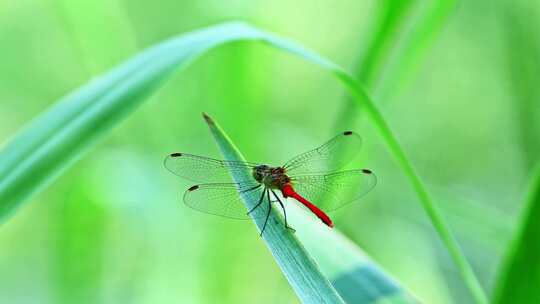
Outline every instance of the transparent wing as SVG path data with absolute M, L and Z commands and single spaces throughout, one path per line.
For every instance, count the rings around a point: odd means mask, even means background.
M 369 192 L 376 184 L 376 176 L 370 170 L 364 169 L 349 170 L 325 174 L 304 175 L 291 177 L 292 185 L 296 192 L 321 209 L 326 212 L 332 211 L 357 200 Z
M 188 180 L 200 183 L 227 183 L 232 182 L 231 174 L 252 169 L 256 164 L 244 162 L 219 160 L 185 153 L 173 153 L 166 157 L 164 161 L 164 165 L 168 170 L 176 175 Z
M 214 183 L 212 184 L 203 184 L 192 186 L 184 193 L 183 200 L 186 205 L 194 209 L 206 213 L 236 219 L 249 219 L 248 211 L 240 196 L 241 193 L 247 196 L 251 201 L 255 200 L 259 202 L 262 192 L 257 189 L 261 189 L 261 185 L 256 183 L 242 185 L 234 183 Z M 269 204 L 265 200 L 258 208 L 267 210 Z M 265 214 L 265 212 L 258 212 L 255 214 Z M 267 200 L 266 195 L 263 199 Z
M 290 160 L 283 166 L 289 175 L 298 175 L 314 173 L 333 172 L 339 170 L 351 161 L 361 148 L 362 142 L 361 137 L 357 134 L 350 131 L 346 131 L 331 139 L 320 147 L 299 155 Z

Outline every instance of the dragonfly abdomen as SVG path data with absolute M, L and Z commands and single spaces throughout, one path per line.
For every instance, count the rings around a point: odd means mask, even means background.
M 316 206 L 294 191 L 294 190 L 290 184 L 285 184 L 281 189 L 282 193 L 285 198 L 290 197 L 294 198 L 296 200 L 301 203 L 305 206 L 312 212 L 325 224 L 330 227 L 335 227 L 329 216 Z

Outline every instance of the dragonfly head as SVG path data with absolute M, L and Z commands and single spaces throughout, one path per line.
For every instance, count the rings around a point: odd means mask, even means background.
M 282 185 L 290 182 L 290 180 L 285 173 L 285 169 L 281 167 L 273 167 L 266 165 L 259 165 L 253 168 L 253 176 L 259 183 L 263 184 L 268 187 L 274 189 L 281 189 Z
M 260 183 L 263 183 L 265 178 L 270 172 L 270 166 L 266 165 L 258 165 L 254 167 L 253 170 L 252 174 L 255 180 Z

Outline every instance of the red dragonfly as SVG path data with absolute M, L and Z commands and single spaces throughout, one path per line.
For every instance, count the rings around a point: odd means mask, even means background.
M 173 153 L 166 157 L 164 164 L 169 171 L 185 179 L 199 183 L 187 189 L 183 197 L 185 204 L 194 209 L 207 213 L 231 218 L 242 219 L 266 216 L 260 236 L 264 233 L 273 202 L 278 202 L 284 213 L 285 227 L 292 229 L 288 224 L 285 207 L 277 191 L 281 192 L 282 198 L 292 198 L 306 207 L 327 226 L 333 227 L 333 222 L 326 213 L 337 209 L 360 198 L 372 189 L 376 183 L 376 178 L 370 169 L 359 169 L 338 171 L 352 160 L 361 147 L 362 141 L 360 136 L 350 131 L 344 131 L 319 147 L 292 158 L 282 166 L 277 167 L 269 165 L 237 161 L 220 160 L 183 153 Z M 251 210 L 247 210 L 239 194 L 259 201 Z M 244 172 L 244 180 L 232 182 L 231 174 Z M 257 212 L 257 216 L 251 213 L 257 209 L 264 209 L 264 212 Z

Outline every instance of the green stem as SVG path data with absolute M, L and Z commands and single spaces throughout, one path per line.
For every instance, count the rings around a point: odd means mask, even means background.
M 335 71 L 337 76 L 341 79 L 355 99 L 375 126 L 397 162 L 409 179 L 435 229 L 451 256 L 466 284 L 471 292 L 477 303 L 488 303 L 488 299 L 472 269 L 453 234 L 436 207 L 429 193 L 414 168 L 409 161 L 405 153 L 401 148 L 397 140 L 375 105 L 370 99 L 363 89 L 357 90 L 362 86 L 355 81 L 345 72 Z

